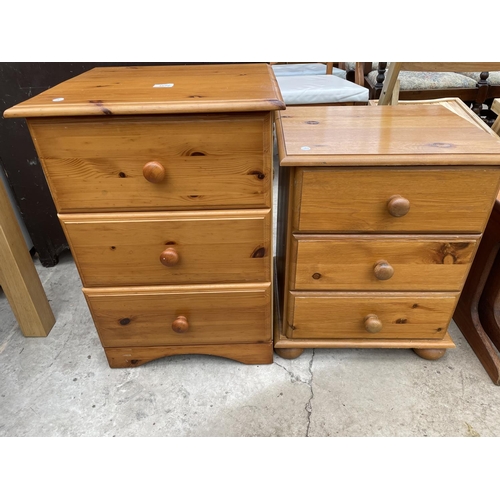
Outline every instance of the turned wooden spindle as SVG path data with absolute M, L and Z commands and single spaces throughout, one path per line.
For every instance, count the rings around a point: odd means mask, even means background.
M 179 256 L 177 252 L 174 248 L 170 247 L 167 247 L 160 255 L 160 261 L 164 266 L 168 267 L 172 267 L 176 265 L 179 261 Z
M 392 266 L 386 261 L 385 260 L 381 260 L 376 263 L 374 267 L 374 271 L 375 277 L 379 280 L 386 280 L 390 279 L 393 275 L 394 274 L 394 270 Z
M 179 316 L 173 321 L 172 326 L 172 330 L 177 333 L 185 333 L 187 332 L 189 328 L 189 324 L 187 318 L 184 316 Z
M 382 327 L 382 323 L 378 316 L 374 314 L 370 314 L 365 317 L 364 321 L 364 325 L 367 332 L 372 333 L 377 333 L 381 331 Z
M 385 79 L 385 75 L 387 66 L 387 62 L 379 62 L 377 66 L 377 70 L 376 83 L 374 88 L 376 97 L 378 97 L 383 87 L 383 83 Z
M 400 217 L 404 216 L 409 212 L 410 208 L 410 204 L 409 200 L 399 195 L 394 195 L 389 199 L 387 204 L 387 208 L 391 216 L 396 217 Z
M 163 181 L 165 177 L 165 168 L 159 162 L 155 161 L 150 161 L 144 165 L 143 170 L 143 175 L 146 180 L 152 183 L 159 183 Z

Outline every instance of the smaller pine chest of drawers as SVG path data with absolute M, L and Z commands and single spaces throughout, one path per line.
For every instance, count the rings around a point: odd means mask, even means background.
M 286 358 L 298 357 L 306 348 L 411 348 L 425 359 L 438 359 L 454 344 L 447 330 L 499 188 L 500 174 L 500 140 L 443 106 L 423 105 L 347 107 L 294 107 L 277 113 L 277 139 L 280 159 L 278 212 L 275 352 Z
M 6 111 L 5 117 L 25 117 L 27 122 L 83 284 L 83 290 L 110 367 L 133 367 L 157 358 L 177 354 L 208 354 L 226 357 L 250 364 L 273 362 L 272 315 L 273 250 L 272 239 L 272 131 L 274 111 L 285 108 L 273 73 L 267 64 L 155 66 L 113 68 L 95 68 Z

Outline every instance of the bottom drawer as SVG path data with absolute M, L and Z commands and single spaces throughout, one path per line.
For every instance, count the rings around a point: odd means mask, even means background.
M 445 336 L 460 294 L 431 293 L 423 295 L 398 293 L 399 294 L 354 293 L 350 294 L 332 293 L 302 293 L 290 292 L 288 304 L 288 324 L 285 336 L 296 339 L 441 339 Z
M 271 342 L 271 287 L 269 283 L 259 284 L 237 285 L 229 287 L 220 285 L 206 286 L 112 288 L 84 288 L 83 290 L 93 317 L 103 347 L 118 347 L 208 344 Z

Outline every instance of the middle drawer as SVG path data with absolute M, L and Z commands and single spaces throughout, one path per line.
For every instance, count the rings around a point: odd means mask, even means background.
M 292 236 L 292 255 L 296 255 L 296 270 L 292 269 L 290 287 L 297 290 L 331 290 L 416 291 L 420 290 L 435 291 L 459 291 L 462 287 L 476 251 L 479 238 L 474 237 L 424 236 L 366 236 L 302 235 Z
M 84 286 L 111 286 L 166 285 L 250 282 L 271 282 L 271 270 L 270 259 L 272 255 L 271 228 L 271 210 L 264 210 L 140 213 L 81 215 L 60 215 L 63 227 L 75 259 Z

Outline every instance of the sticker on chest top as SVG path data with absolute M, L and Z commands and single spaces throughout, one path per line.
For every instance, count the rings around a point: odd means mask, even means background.
M 155 84 L 154 83 L 153 88 L 169 88 L 174 86 L 174 84 L 172 83 L 161 83 L 157 84 Z

